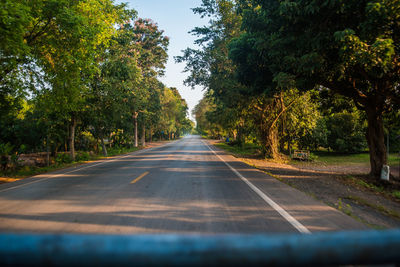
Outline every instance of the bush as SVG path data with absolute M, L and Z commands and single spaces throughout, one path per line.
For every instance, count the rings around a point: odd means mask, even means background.
M 88 161 L 90 158 L 90 156 L 88 152 L 81 152 L 77 153 L 76 157 L 76 161 Z
M 11 154 L 13 150 L 13 146 L 9 143 L 3 144 L 5 143 L 0 143 L 0 161 L 1 169 L 5 170 L 7 169 L 7 165 L 9 162 L 9 157 Z
M 64 153 L 62 153 L 57 155 L 55 161 L 57 165 L 61 164 L 70 163 L 72 162 L 72 158 L 71 158 L 70 154 Z
M 312 153 L 310 153 L 309 160 L 311 161 L 315 161 L 319 158 L 316 154 Z
M 233 140 L 229 141 L 228 145 L 233 146 L 238 146 L 242 147 L 244 144 L 242 141 L 237 139 L 238 140 Z

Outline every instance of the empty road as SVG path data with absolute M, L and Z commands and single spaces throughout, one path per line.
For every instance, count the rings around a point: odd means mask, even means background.
M 299 233 L 359 229 L 366 229 L 363 225 L 334 209 L 237 160 L 233 157 L 211 146 L 195 135 L 155 148 L 138 151 L 134 153 L 29 178 L 12 183 L 0 185 L 0 232 L 79 233 L 198 233 Z

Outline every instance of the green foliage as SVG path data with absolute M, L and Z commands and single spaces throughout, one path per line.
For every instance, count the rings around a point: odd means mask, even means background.
M 348 215 L 351 216 L 353 212 L 352 209 L 352 207 L 348 204 L 343 202 L 341 198 L 339 198 L 337 206 L 338 210 L 339 210 Z
M 330 133 L 328 129 L 326 123 L 326 119 L 322 118 L 317 121 L 315 128 L 312 130 L 311 139 L 310 137 L 309 147 L 311 147 L 315 150 L 319 149 L 320 147 L 324 148 L 328 148 L 329 146 L 328 137 Z
M 72 163 L 73 161 L 70 155 L 70 154 L 65 153 L 61 153 L 56 156 L 55 161 L 57 165 L 60 165 L 68 163 Z
M 362 122 L 357 114 L 358 113 L 349 113 L 346 112 L 334 114 L 328 118 L 326 123 L 329 134 L 328 135 L 328 141 L 329 147 L 336 151 L 341 152 L 359 152 L 365 150 L 367 146 L 365 138 L 365 130 Z
M 17 160 L 20 153 L 41 152 L 48 151 L 53 155 L 58 154 L 55 160 L 57 165 L 69 163 L 74 157 L 75 146 L 83 152 L 77 153 L 75 160 L 88 160 L 88 151 L 100 152 L 100 143 L 111 147 L 110 155 L 130 150 L 134 139 L 134 130 L 133 115 L 138 113 L 139 129 L 147 130 L 147 136 L 153 137 L 159 131 L 168 131 L 177 137 L 192 130 L 193 124 L 187 117 L 187 105 L 176 89 L 167 89 L 158 79 L 163 73 L 168 56 L 167 51 L 169 40 L 155 22 L 149 19 L 136 18 L 136 11 L 127 9 L 125 4 L 117 4 L 112 0 L 39 0 L 32 2 L 3 0 L 1 4 L 0 33 L 2 37 L 0 44 L 0 144 L 11 144 L 7 155 L 2 155 L 2 161 Z M 172 90 L 172 96 L 167 101 L 164 92 Z M 58 151 L 70 151 L 72 158 L 65 154 Z M 168 117 L 163 116 L 163 110 L 168 112 Z M 168 124 L 165 130 L 158 126 Z
M 285 102 L 288 104 L 294 101 L 291 107 L 283 114 L 279 124 L 281 133 L 280 140 L 282 145 L 286 142 L 289 146 L 296 145 L 301 149 L 306 148 L 311 148 L 318 147 L 317 144 L 323 140 L 317 140 L 315 134 L 317 134 L 318 130 L 326 130 L 324 129 L 320 129 L 321 125 L 317 123 L 321 120 L 321 115 L 318 109 L 318 105 L 312 98 L 311 92 L 301 93 L 297 90 L 292 89 L 285 92 L 284 95 Z M 319 132 L 322 136 L 326 132 Z
M 242 83 L 247 85 L 252 94 L 275 96 L 279 92 L 296 87 L 303 90 L 309 90 L 324 87 L 352 99 L 357 107 L 365 112 L 368 122 L 368 143 L 371 154 L 371 174 L 378 178 L 381 167 L 387 161 L 384 143 L 383 115 L 398 106 L 400 102 L 398 84 L 400 83 L 399 64 L 400 51 L 397 44 L 400 34 L 399 14 L 400 2 L 396 1 L 302 1 L 251 0 L 253 1 L 241 1 L 243 21 L 242 28 L 245 32 L 230 42 L 229 47 L 230 56 L 237 68 L 237 76 Z M 336 139 L 334 144 L 329 144 L 341 150 L 349 150 L 348 143 L 360 143 L 358 139 L 350 141 L 343 137 Z
M 315 151 L 312 153 L 318 157 L 315 161 L 317 164 L 338 165 L 358 165 L 362 164 L 365 165 L 369 164 L 369 154 L 365 152 L 366 153 L 353 153 L 351 154 L 347 153 L 343 153 L 323 151 Z M 389 161 L 388 161 L 390 166 L 394 166 L 398 164 L 399 160 L 398 155 L 394 153 L 389 155 Z
M 9 156 L 11 155 L 13 148 L 13 146 L 9 143 L 0 143 L 0 162 L 2 170 L 6 170 L 7 169 L 7 165 L 9 162 Z
M 116 146 L 108 150 L 108 154 L 109 156 L 113 156 L 128 153 L 133 152 L 138 150 L 139 148 L 134 147 L 130 148 L 126 147 L 120 147 Z
M 190 132 L 192 128 L 192 124 L 187 117 L 187 112 L 188 108 L 185 100 L 181 98 L 180 94 L 176 88 L 164 88 L 163 93 L 161 96 L 161 115 L 157 130 L 164 133 L 168 139 L 172 138 L 173 133 L 175 137 L 179 137 L 181 134 Z
M 398 199 L 400 199 L 400 191 L 393 191 L 392 194 L 392 196 Z
M 78 152 L 76 156 L 76 161 L 88 161 L 90 158 L 90 156 L 88 152 Z M 67 162 L 66 162 L 64 163 L 69 163 Z
M 11 154 L 13 150 L 13 146 L 9 143 L 0 143 L 0 156 L 7 156 Z
M 225 143 L 218 143 L 214 145 L 216 146 L 223 149 L 233 153 L 240 156 L 252 156 L 259 153 L 261 148 L 260 147 L 259 145 L 252 143 L 248 143 L 241 145 L 233 145 Z

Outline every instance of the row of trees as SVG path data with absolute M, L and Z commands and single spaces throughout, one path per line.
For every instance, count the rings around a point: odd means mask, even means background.
M 186 71 L 191 74 L 185 82 L 190 85 L 202 85 L 206 90 L 205 97 L 194 110 L 199 129 L 213 133 L 234 134 L 238 143 L 242 143 L 247 139 L 253 139 L 260 143 L 265 157 L 278 158 L 285 145 L 317 148 L 321 146 L 341 151 L 362 150 L 366 144 L 370 152 L 371 175 L 379 177 L 382 166 L 387 163 L 387 153 L 385 145 L 385 127 L 399 132 L 400 80 L 400 19 L 400 2 L 391 0 L 365 1 L 294 0 L 290 1 L 268 0 L 203 0 L 202 5 L 192 10 L 201 16 L 210 18 L 209 24 L 192 30 L 193 34 L 198 36 L 196 43 L 200 45 L 200 49 L 187 49 L 176 61 L 187 62 Z
M 1 2 L 0 31 L 0 119 L 0 148 L 3 158 L 8 154 L 29 151 L 70 151 L 72 159 L 75 159 L 75 148 L 90 150 L 96 149 L 98 144 L 102 145 L 103 154 L 107 154 L 105 139 L 115 146 L 138 146 L 139 135 L 143 143 L 155 136 L 159 138 L 169 138 L 176 137 L 191 130 L 192 125 L 187 116 L 187 105 L 175 88 L 167 88 L 157 79 L 163 72 L 167 59 L 167 48 L 169 40 L 152 20 L 136 18 L 136 12 L 127 8 L 125 4 L 116 4 L 111 0 L 34 0 L 24 1 L 6 0 Z

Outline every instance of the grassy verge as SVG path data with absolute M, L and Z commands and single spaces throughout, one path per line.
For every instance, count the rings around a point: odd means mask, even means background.
M 351 175 L 346 176 L 341 179 L 346 183 L 350 185 L 354 185 L 362 189 L 366 189 L 375 193 L 380 194 L 386 197 L 386 198 L 393 199 L 400 201 L 400 192 L 398 189 L 398 185 L 389 183 L 386 183 L 382 184 L 374 181 L 370 181 L 366 176 L 355 177 Z
M 215 146 L 225 150 L 239 156 L 245 157 L 243 156 L 255 156 L 259 154 L 259 146 L 255 144 L 249 143 L 244 144 L 243 146 L 231 145 L 230 145 L 226 143 L 216 143 Z
M 369 152 L 359 153 L 353 153 L 349 154 L 332 152 L 322 151 L 315 151 L 310 154 L 312 154 L 313 164 L 336 165 L 344 165 L 369 164 Z M 214 145 L 236 155 L 246 157 L 244 156 L 250 157 L 259 156 L 260 150 L 259 145 L 251 143 L 247 143 L 242 146 L 232 145 L 222 142 Z M 390 153 L 389 157 L 388 162 L 390 166 L 396 166 L 400 164 L 400 158 L 398 153 Z M 293 160 L 290 162 L 294 164 L 303 164 L 304 162 Z
M 108 157 L 105 157 L 101 155 L 90 155 L 88 154 L 87 158 L 83 160 L 79 160 L 72 162 L 56 163 L 49 166 L 40 167 L 32 166 L 25 166 L 18 168 L 15 170 L 4 171 L 0 171 L 0 182 L 11 182 L 16 180 L 14 179 L 20 179 L 36 175 L 58 170 L 90 162 L 91 161 L 97 160 L 115 156 L 133 152 L 142 149 L 138 148 L 132 147 L 134 148 L 112 148 L 108 150 Z
M 318 151 L 316 152 L 312 152 L 315 158 L 314 162 L 318 164 L 321 163 L 328 165 L 359 164 L 369 164 L 369 153 L 363 153 L 345 154 L 341 153 L 329 152 Z M 388 161 L 389 165 L 395 165 L 399 164 L 400 159 L 397 153 L 390 153 Z
M 400 215 L 398 212 L 388 209 L 383 206 L 378 204 L 374 204 L 367 201 L 359 197 L 355 196 L 349 196 L 345 198 L 349 200 L 350 200 L 360 205 L 366 206 L 376 210 L 377 211 L 381 212 L 381 213 L 395 218 L 400 219 Z

